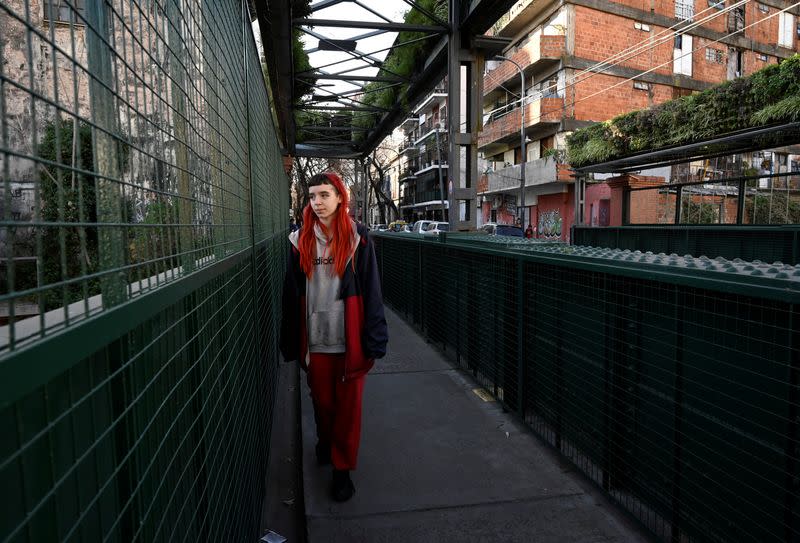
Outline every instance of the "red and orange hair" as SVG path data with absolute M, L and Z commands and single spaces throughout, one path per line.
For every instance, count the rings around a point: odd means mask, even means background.
M 306 276 L 310 279 L 313 273 L 313 260 L 316 256 L 316 238 L 313 227 L 317 224 L 329 239 L 330 254 L 334 257 L 334 270 L 338 277 L 343 276 L 347 262 L 351 255 L 351 250 L 353 242 L 353 229 L 348 212 L 348 193 L 340 177 L 333 172 L 326 172 L 313 176 L 308 184 L 309 187 L 321 185 L 332 185 L 337 193 L 341 197 L 341 201 L 332 219 L 330 232 L 314 213 L 310 201 L 303 210 L 303 226 L 299 233 L 298 246 L 300 254 L 300 265 Z

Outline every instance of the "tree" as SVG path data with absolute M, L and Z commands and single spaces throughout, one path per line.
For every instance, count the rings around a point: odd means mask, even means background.
M 390 218 L 394 219 L 400 216 L 399 211 L 389 193 L 388 196 L 384 190 L 383 182 L 386 177 L 390 162 L 387 156 L 387 151 L 397 152 L 390 148 L 378 147 L 373 152 L 370 158 L 372 167 L 368 169 L 368 180 L 378 206 L 381 224 L 388 224 L 387 217 L 387 207 L 390 212 Z M 377 175 L 373 176 L 373 168 Z
M 40 169 L 41 220 L 46 223 L 97 223 L 95 177 L 89 174 L 94 168 L 91 127 L 87 124 L 63 119 L 46 124 L 38 149 L 38 155 L 45 163 Z M 42 227 L 41 238 L 42 242 L 41 267 L 44 285 L 60 282 L 65 279 L 96 273 L 98 269 L 98 231 L 96 227 L 77 228 L 55 227 Z M 78 300 L 85 295 L 99 294 L 99 279 L 91 279 L 82 284 L 73 284 L 58 290 L 48 289 L 43 293 L 46 311 Z

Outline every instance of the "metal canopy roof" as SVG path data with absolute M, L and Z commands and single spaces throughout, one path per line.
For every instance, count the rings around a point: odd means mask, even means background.
M 574 168 L 575 173 L 621 173 L 637 171 L 703 159 L 800 144 L 800 121 L 766 127 L 739 131 L 715 138 L 694 143 L 634 154 L 605 162 Z
M 310 15 L 304 18 L 292 16 L 293 0 L 254 0 L 264 47 L 271 89 L 286 152 L 298 156 L 341 158 L 359 158 L 367 155 L 404 120 L 408 109 L 426 96 L 444 76 L 447 66 L 448 22 L 420 6 L 417 0 L 402 0 L 408 7 L 417 9 L 427 19 L 427 24 L 406 24 L 400 15 L 385 14 L 385 4 L 379 0 L 318 0 L 310 5 Z M 471 5 L 460 27 L 474 36 L 482 34 L 513 5 L 514 0 L 449 0 Z M 429 55 L 419 72 L 407 77 L 387 69 L 383 64 L 390 51 L 422 41 Z M 364 102 L 365 92 L 374 92 L 406 84 L 405 98 L 387 109 Z M 292 52 L 292 34 L 297 28 L 306 36 L 305 43 L 317 45 L 306 49 L 312 69 L 299 72 L 295 70 Z M 372 127 L 354 126 L 354 119 L 380 113 L 380 121 Z M 312 113 L 307 124 L 296 127 L 294 110 Z M 400 44 L 397 36 L 400 31 L 419 32 L 421 37 Z M 297 86 L 311 82 L 313 94 L 302 97 L 297 96 Z M 328 8 L 348 4 L 347 17 L 343 19 L 341 11 Z M 303 138 L 297 141 L 300 130 Z

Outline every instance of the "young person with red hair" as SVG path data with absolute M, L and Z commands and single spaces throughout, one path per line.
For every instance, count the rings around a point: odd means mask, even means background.
M 356 491 L 349 473 L 355 469 L 360 439 L 362 399 L 365 374 L 372 368 L 375 359 L 384 356 L 388 337 L 374 247 L 364 226 L 356 224 L 347 214 L 348 196 L 342 180 L 334 172 L 315 175 L 309 182 L 309 204 L 304 208 L 302 228 L 289 236 L 291 245 L 283 291 L 283 318 L 281 332 L 281 350 L 286 361 L 299 360 L 307 375 L 313 403 L 317 434 L 316 454 L 318 465 L 333 465 L 331 496 L 335 501 L 348 501 Z

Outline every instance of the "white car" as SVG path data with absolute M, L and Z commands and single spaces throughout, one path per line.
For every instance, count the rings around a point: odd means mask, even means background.
M 419 220 L 414 223 L 411 232 L 419 234 L 424 234 L 427 228 L 430 223 L 435 222 L 430 220 Z
M 449 223 L 445 222 L 430 222 L 427 227 L 423 233 L 423 235 L 437 235 L 441 232 L 445 232 L 449 231 Z

